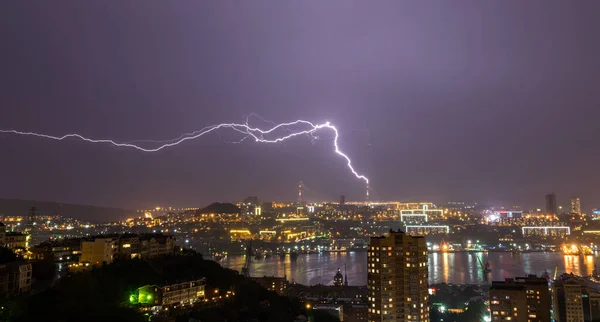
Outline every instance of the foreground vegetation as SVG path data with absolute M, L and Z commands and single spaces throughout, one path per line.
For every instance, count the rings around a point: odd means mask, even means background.
M 215 262 L 203 259 L 201 255 L 191 251 L 186 251 L 177 255 L 164 257 L 148 261 L 138 260 L 119 261 L 96 268 L 90 271 L 70 274 L 62 278 L 53 286 L 43 291 L 25 298 L 5 304 L 3 321 L 59 321 L 63 322 L 78 321 L 148 321 L 148 317 L 139 312 L 138 308 L 131 307 L 128 300 L 130 294 L 140 286 L 151 284 L 161 285 L 186 281 L 203 277 L 207 278 L 207 287 L 233 291 L 236 295 L 217 306 L 193 309 L 170 318 L 176 321 L 188 321 L 192 319 L 200 321 L 293 321 L 296 316 L 303 313 L 303 307 L 300 302 L 276 294 L 265 289 L 234 271 L 223 268 Z

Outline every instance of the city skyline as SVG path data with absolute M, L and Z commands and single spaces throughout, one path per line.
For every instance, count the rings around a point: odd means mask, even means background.
M 600 128 L 600 43 L 598 39 L 600 2 L 591 0 L 423 1 L 376 0 L 276 1 L 89 1 L 0 2 L 0 89 L 0 321 L 145 321 L 444 322 L 564 322 L 600 320 L 600 198 L 598 191 L 600 152 L 595 146 Z
M 0 128 L 61 135 L 68 132 L 123 141 L 170 138 L 219 122 L 241 122 L 253 112 L 276 123 L 299 119 L 336 124 L 340 132 L 340 147 L 352 160 L 358 172 L 370 177 L 370 200 L 473 200 L 486 204 L 519 205 L 525 208 L 545 208 L 541 196 L 553 191 L 564 208 L 570 196 L 580 196 L 584 213 L 600 206 L 595 186 L 600 177 L 593 170 L 600 157 L 593 147 L 599 98 L 593 84 L 598 83 L 599 69 L 594 29 L 599 23 L 591 14 L 597 5 L 589 2 L 572 5 L 558 1 L 545 4 L 543 12 L 534 3 L 475 3 L 464 8 L 449 4 L 383 2 L 375 6 L 334 1 L 329 5 L 256 3 L 233 6 L 201 3 L 173 5 L 154 2 L 144 6 L 84 4 L 5 4 L 0 15 L 8 27 L 1 33 L 9 50 L 3 52 Z M 200 205 L 219 200 L 234 200 L 250 193 L 274 200 L 294 199 L 293 186 L 301 179 L 319 200 L 336 200 L 343 194 L 350 200 L 362 200 L 365 184 L 349 175 L 343 161 L 330 151 L 331 136 L 324 134 L 316 141 L 298 139 L 274 146 L 260 146 L 254 143 L 226 144 L 232 138 L 224 134 L 152 155 L 110 147 L 90 146 L 77 141 L 57 142 L 0 135 L 0 144 L 7 153 L 0 161 L 1 197 L 123 207 L 133 209 L 155 204 Z

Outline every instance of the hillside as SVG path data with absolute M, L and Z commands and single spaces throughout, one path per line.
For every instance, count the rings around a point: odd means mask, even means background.
M 85 220 L 101 222 L 117 220 L 135 216 L 135 211 L 116 208 L 81 205 L 69 204 L 53 202 L 27 200 L 5 199 L 0 199 L 0 215 L 15 216 L 27 214 L 31 207 L 36 207 L 39 214 L 44 215 L 59 215 L 65 217 L 70 217 Z
M 206 207 L 203 208 L 197 211 L 198 214 L 208 214 L 213 213 L 218 214 L 216 213 L 227 214 L 236 214 L 240 213 L 240 208 L 235 205 L 231 203 L 223 203 L 215 202 Z

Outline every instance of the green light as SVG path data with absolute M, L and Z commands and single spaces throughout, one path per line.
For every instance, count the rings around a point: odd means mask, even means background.
M 130 295 L 129 299 L 131 303 L 134 303 L 135 301 L 135 296 L 134 295 Z
M 152 295 L 150 294 L 147 295 L 147 300 L 151 300 L 152 299 Z

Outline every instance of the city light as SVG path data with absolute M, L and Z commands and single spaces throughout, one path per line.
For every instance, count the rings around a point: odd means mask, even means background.
M 566 235 L 570 235 L 571 232 L 570 227 L 566 226 L 525 226 L 520 229 L 522 229 L 522 233 L 525 237 L 526 233 L 526 230 L 543 230 L 544 235 L 548 235 L 550 229 L 551 230 L 555 230 L 553 231 L 562 230 L 566 230 Z

